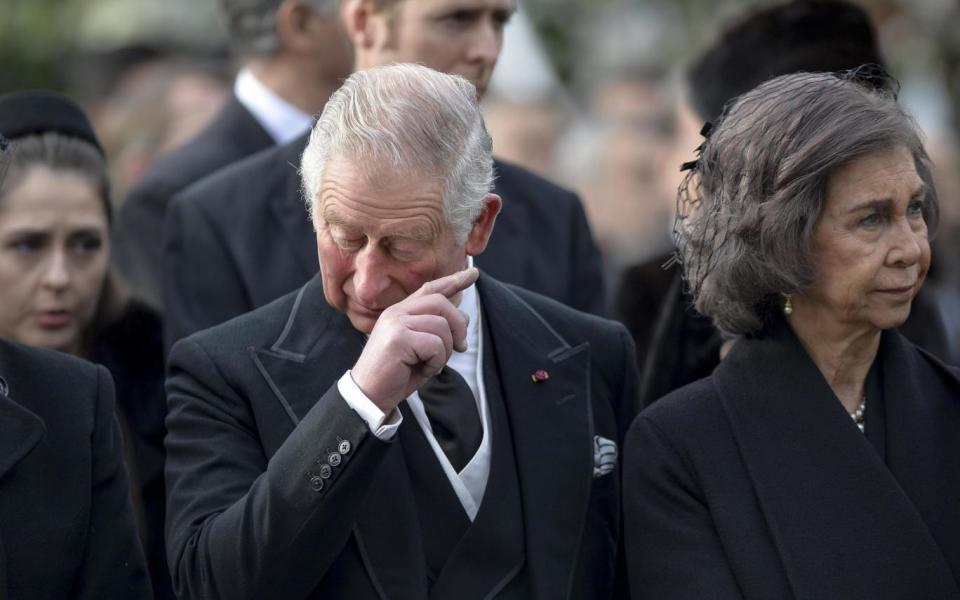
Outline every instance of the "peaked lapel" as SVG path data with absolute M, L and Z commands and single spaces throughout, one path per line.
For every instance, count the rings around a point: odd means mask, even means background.
M 502 197 L 503 203 L 490 242 L 484 252 L 475 258 L 477 266 L 500 281 L 521 282 L 530 280 L 526 276 L 528 266 L 525 259 L 530 253 L 523 250 L 529 243 L 528 216 L 528 206 L 518 198 L 520 194 L 516 192 L 510 182 L 500 177 L 499 161 L 494 161 L 494 169 L 497 176 L 494 192 Z
M 318 267 L 315 241 L 301 189 L 299 172 L 301 156 L 308 139 L 308 133 L 270 152 L 270 163 L 265 166 L 276 173 L 265 172 L 264 176 L 273 178 L 274 188 L 270 193 L 271 211 L 278 221 L 284 233 L 284 243 L 289 244 L 301 272 L 302 280 L 309 280 L 317 271 Z
M 346 316 L 328 305 L 324 297 L 321 277 L 318 273 L 298 292 L 287 321 L 278 339 L 268 348 L 250 349 L 253 361 L 289 417 L 292 430 L 323 395 L 357 361 L 365 341 L 363 335 L 353 328 Z M 426 572 L 412 492 L 402 449 L 395 443 L 371 477 L 371 486 L 353 529 L 363 561 L 373 584 L 383 600 L 424 600 L 426 596 Z M 411 425 L 405 421 L 401 427 Z
M 522 501 L 531 591 L 536 598 L 567 598 L 577 566 L 592 484 L 592 414 L 589 393 L 589 372 L 590 350 L 588 343 L 573 346 L 561 337 L 537 312 L 506 286 L 482 274 L 477 284 L 483 315 L 488 324 L 512 434 Z M 547 370 L 550 379 L 535 384 L 530 377 L 539 369 Z
M 739 341 L 714 373 L 714 380 L 766 520 L 796 599 L 815 599 L 830 597 L 886 598 L 910 581 L 912 594 L 919 598 L 960 598 L 953 576 L 920 514 L 865 436 L 859 431 L 789 327 L 782 323 L 766 338 Z

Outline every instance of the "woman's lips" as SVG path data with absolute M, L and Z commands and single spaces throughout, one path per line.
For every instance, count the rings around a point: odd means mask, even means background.
M 70 325 L 73 321 L 73 316 L 72 312 L 65 310 L 48 310 L 35 313 L 35 320 L 41 327 L 49 329 L 59 329 Z
M 915 285 L 908 285 L 910 286 L 886 288 L 877 290 L 879 292 L 894 299 L 912 299 L 915 291 Z

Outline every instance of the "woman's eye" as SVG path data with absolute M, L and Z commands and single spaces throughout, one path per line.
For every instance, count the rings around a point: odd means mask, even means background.
M 101 249 L 103 245 L 101 238 L 94 236 L 83 236 L 71 241 L 71 249 L 76 252 L 82 254 L 91 254 L 95 253 Z
M 43 238 L 36 236 L 31 236 L 13 240 L 8 244 L 8 248 L 19 254 L 32 254 L 42 250 L 45 244 L 45 240 Z
M 924 202 L 917 200 L 910 203 L 907 210 L 908 216 L 923 216 Z

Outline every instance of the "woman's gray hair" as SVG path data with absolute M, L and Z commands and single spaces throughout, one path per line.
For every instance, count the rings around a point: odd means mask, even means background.
M 895 93 L 882 85 L 890 80 L 864 68 L 845 73 L 798 73 L 775 78 L 731 101 L 711 132 L 708 126 L 698 160 L 684 167 L 693 167 L 679 190 L 675 237 L 686 280 L 692 292 L 695 307 L 726 334 L 741 335 L 762 332 L 782 304 L 781 294 L 799 293 L 816 280 L 811 258 L 813 230 L 825 203 L 828 180 L 837 169 L 865 155 L 902 146 L 910 151 L 927 191 L 923 213 L 930 231 L 935 230 L 939 210 L 930 165 L 918 127 L 897 103 Z
M 221 12 L 225 21 L 231 48 L 235 55 L 244 58 L 269 56 L 280 50 L 280 40 L 276 24 L 276 14 L 283 0 L 220 0 Z M 318 15 L 331 17 L 336 15 L 340 4 L 339 0 L 304 0 L 304 3 L 314 10 Z
M 441 73 L 419 65 L 397 64 L 356 72 L 330 97 L 311 135 L 301 161 L 302 184 L 308 210 L 312 219 L 314 203 L 322 186 L 325 167 L 333 157 L 347 161 L 370 179 L 386 168 L 408 177 L 430 177 L 442 182 L 442 196 L 447 223 L 452 226 L 458 241 L 462 243 L 484 206 L 484 201 L 493 184 L 492 142 L 485 128 L 474 86 L 462 77 Z

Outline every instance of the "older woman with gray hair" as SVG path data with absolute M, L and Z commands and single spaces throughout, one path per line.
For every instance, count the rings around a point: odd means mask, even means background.
M 929 236 L 937 221 L 937 201 L 930 174 L 930 164 L 914 122 L 902 110 L 881 78 L 862 71 L 843 75 L 802 73 L 775 78 L 731 102 L 705 141 L 681 191 L 676 236 L 685 275 L 698 309 L 735 342 L 714 374 L 664 397 L 639 416 L 627 437 L 624 477 L 626 542 L 633 598 L 871 598 L 960 598 L 960 373 L 908 342 L 895 330 L 907 317 L 930 264 Z

